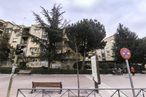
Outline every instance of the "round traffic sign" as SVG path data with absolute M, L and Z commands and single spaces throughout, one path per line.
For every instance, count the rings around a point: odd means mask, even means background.
M 122 48 L 120 51 L 120 53 L 123 59 L 127 60 L 131 58 L 131 53 L 129 49 L 127 48 Z

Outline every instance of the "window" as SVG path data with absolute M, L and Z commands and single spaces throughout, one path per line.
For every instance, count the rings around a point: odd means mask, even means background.
M 38 33 L 40 32 L 40 29 L 34 29 L 35 32 Z
M 39 49 L 35 47 L 31 47 L 33 48 L 30 48 L 30 51 L 32 55 L 36 54 L 38 50 Z
M 3 23 L 1 21 L 0 23 L 0 27 L 3 27 Z
M 0 34 L 2 34 L 4 32 L 0 30 Z
M 12 32 L 12 28 L 6 28 L 5 31 L 7 33 L 11 33 Z
M 16 43 L 18 38 L 13 38 L 13 41 L 11 42 Z
M 110 53 L 110 51 L 108 50 L 105 52 Z
M 47 33 L 43 32 L 42 35 L 42 39 L 47 39 Z

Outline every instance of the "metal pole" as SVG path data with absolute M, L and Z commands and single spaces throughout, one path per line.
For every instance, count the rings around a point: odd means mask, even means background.
M 100 74 L 99 69 L 99 64 L 96 60 L 97 72 L 96 70 L 97 74 L 98 81 L 97 83 L 94 79 L 95 88 L 98 90 L 95 92 L 99 93 L 98 86 L 99 88 L 99 84 L 101 84 Z M 97 60 L 97 57 L 96 58 Z
M 78 61 L 77 64 L 77 77 L 78 89 L 78 97 L 80 97 L 80 86 L 79 83 L 80 85 L 79 76 L 79 70 Z
M 79 74 L 79 70 L 78 57 L 78 49 L 76 44 L 75 42 L 77 56 L 77 78 L 78 90 L 78 97 L 80 97 L 80 87 Z
M 126 61 L 127 69 L 128 73 L 131 86 L 133 95 L 133 97 L 135 97 L 135 94 L 134 87 L 132 79 L 130 70 L 129 65 L 129 64 L 128 60 L 124 60 Z
M 15 66 L 17 61 L 17 55 L 15 55 L 14 64 L 13 62 L 12 71 L 10 77 L 8 88 L 7 92 L 7 96 L 5 97 L 10 97 L 10 93 L 12 85 L 14 75 L 15 71 L 16 66 L 15 68 Z
M 95 89 L 96 93 L 99 93 L 98 86 L 99 84 L 95 81 L 94 80 L 94 84 L 96 91 Z

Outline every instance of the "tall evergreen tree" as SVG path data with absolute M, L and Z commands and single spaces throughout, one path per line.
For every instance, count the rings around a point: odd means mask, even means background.
M 138 63 L 146 63 L 146 37 L 144 38 L 136 40 L 138 41 L 138 45 L 136 47 L 136 53 L 135 51 L 136 55 L 136 59 Z
M 7 33 L 2 33 L 0 36 L 0 60 L 1 62 L 9 60 L 8 59 L 10 50 L 10 46 L 8 42 L 9 41 L 9 37 Z
M 61 59 L 57 57 L 58 55 L 57 48 L 58 44 L 57 43 L 62 41 L 62 29 L 60 28 L 63 24 L 63 18 L 62 16 L 64 12 L 61 11 L 62 7 L 59 5 L 54 5 L 50 13 L 47 9 L 46 9 L 42 7 L 41 6 L 42 10 L 42 15 L 44 16 L 45 20 L 42 19 L 40 15 L 36 14 L 35 12 L 33 13 L 35 17 L 38 24 L 43 31 L 43 35 L 47 38 L 44 39 L 37 37 L 33 35 L 30 36 L 33 38 L 34 42 L 38 42 L 36 43 L 40 44 L 41 50 L 41 58 L 48 60 L 48 67 L 50 67 L 50 63 L 54 60 L 58 60 Z
M 67 35 L 69 39 L 69 43 L 68 43 L 71 48 L 76 52 L 77 50 L 83 57 L 83 62 L 85 61 L 85 57 L 88 53 L 89 52 L 94 50 L 100 48 L 104 47 L 105 43 L 102 41 L 103 39 L 106 35 L 105 29 L 103 25 L 99 22 L 96 20 L 91 20 L 93 19 L 87 20 L 89 19 L 84 19 L 74 24 L 68 26 L 67 29 Z
M 118 62 L 120 62 L 124 61 L 121 56 L 120 53 L 120 49 L 124 47 L 130 49 L 132 54 L 132 58 L 130 59 L 133 63 L 135 61 L 136 53 L 136 48 L 138 44 L 138 37 L 135 33 L 130 31 L 127 27 L 125 27 L 121 24 L 120 23 L 117 29 L 117 31 L 115 35 L 115 56 Z

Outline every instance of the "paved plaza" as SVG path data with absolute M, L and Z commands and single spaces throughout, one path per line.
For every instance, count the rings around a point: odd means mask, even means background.
M 32 86 L 32 81 L 53 82 L 62 82 L 63 86 L 63 88 L 69 88 L 74 89 L 72 88 L 77 88 L 77 80 L 76 75 L 44 75 L 36 74 L 32 74 L 30 75 L 15 75 L 14 78 L 12 87 L 11 92 L 11 96 L 9 97 L 16 97 L 17 89 L 20 88 L 31 88 Z M 129 81 L 128 76 L 127 74 L 121 75 L 114 75 L 109 74 L 105 75 L 101 75 L 101 80 L 102 82 L 100 86 L 98 87 L 103 88 L 130 88 L 130 84 Z M 0 97 L 6 97 L 6 94 L 9 80 L 10 76 L 11 75 L 5 74 L 0 74 Z M 146 74 L 136 74 L 136 75 L 132 77 L 135 89 L 136 88 L 146 88 Z M 93 83 L 91 75 L 80 75 L 80 88 L 82 88 L 93 89 L 94 87 L 94 81 Z M 110 91 L 107 92 L 110 93 Z

